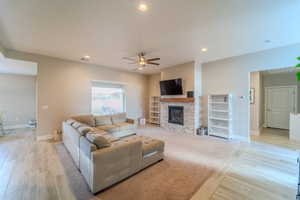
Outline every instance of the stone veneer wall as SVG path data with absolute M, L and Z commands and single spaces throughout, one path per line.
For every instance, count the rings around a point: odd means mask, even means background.
M 193 135 L 195 132 L 195 112 L 194 103 L 189 103 L 171 102 L 161 102 L 161 112 L 160 123 L 161 127 L 162 127 L 170 131 L 176 132 L 182 134 L 188 134 Z M 176 124 L 170 123 L 168 123 L 168 108 L 169 104 L 171 106 L 183 106 L 184 108 L 184 126 Z

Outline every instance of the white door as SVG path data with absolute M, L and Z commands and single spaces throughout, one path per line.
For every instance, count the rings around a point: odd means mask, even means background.
M 289 129 L 289 121 L 290 113 L 296 111 L 296 87 L 268 87 L 270 88 L 266 88 L 266 121 L 267 127 L 285 129 Z

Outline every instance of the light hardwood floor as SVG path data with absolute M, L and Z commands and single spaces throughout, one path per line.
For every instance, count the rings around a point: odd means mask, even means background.
M 287 130 L 278 129 L 268 128 L 263 128 L 260 136 L 251 136 L 251 141 L 254 142 L 263 143 L 276 146 L 285 148 L 293 150 L 300 150 L 300 142 L 294 141 L 289 140 L 289 131 Z
M 241 143 L 230 158 L 226 162 L 219 164 L 218 169 L 202 186 L 195 194 L 192 200 L 204 200 L 208 199 L 217 200 L 284 200 L 295 199 L 297 182 L 297 155 L 295 152 L 278 148 L 257 144 L 251 144 Z M 70 188 L 65 172 L 53 143 L 50 141 L 37 142 L 34 138 L 34 133 L 30 130 L 21 130 L 16 133 L 4 137 L 0 137 L 0 199 L 13 200 L 26 199 L 35 200 L 54 199 L 71 200 L 76 198 Z M 216 163 L 213 158 L 206 158 L 212 160 L 212 163 Z M 229 141 L 228 145 L 232 145 Z
M 55 148 L 51 142 L 39 142 L 35 140 L 34 133 L 31 129 L 24 130 L 20 130 L 5 137 L 0 137 L 0 199 L 11 200 L 9 199 L 18 200 L 47 200 L 45 199 L 54 200 L 71 200 L 75 199 L 68 185 L 63 169 L 56 152 Z
M 298 153 L 273 147 L 256 144 L 241 144 L 241 148 L 237 151 L 228 165 L 224 165 L 223 169 L 216 173 L 209 179 L 206 182 L 194 196 L 192 200 L 212 199 L 213 200 L 294 200 L 296 196 L 298 174 L 297 161 Z

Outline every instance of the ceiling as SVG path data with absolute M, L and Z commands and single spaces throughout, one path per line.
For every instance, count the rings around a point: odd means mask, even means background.
M 0 0 L 0 41 L 6 48 L 79 61 L 82 56 L 87 55 L 91 56 L 90 63 L 127 70 L 134 70 L 137 66 L 126 64 L 121 57 L 136 55 L 139 51 L 145 51 L 149 57 L 161 57 L 161 68 L 191 61 L 198 58 L 203 62 L 207 62 L 220 59 L 297 43 L 300 43 L 300 28 L 299 24 L 300 14 L 300 0 L 253 0 L 249 1 L 243 0 L 228 0 L 224 1 L 216 0 L 148 0 L 144 2 L 150 7 L 146 13 L 138 10 L 139 0 L 36 0 Z M 146 70 L 142 73 L 152 73 L 157 70 Z M 208 52 L 202 52 L 200 48 L 208 48 Z

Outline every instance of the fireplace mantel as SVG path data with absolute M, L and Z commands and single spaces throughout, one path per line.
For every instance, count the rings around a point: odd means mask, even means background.
M 160 101 L 163 102 L 181 102 L 185 103 L 183 102 L 188 103 L 192 103 L 196 100 L 193 98 L 161 98 Z

